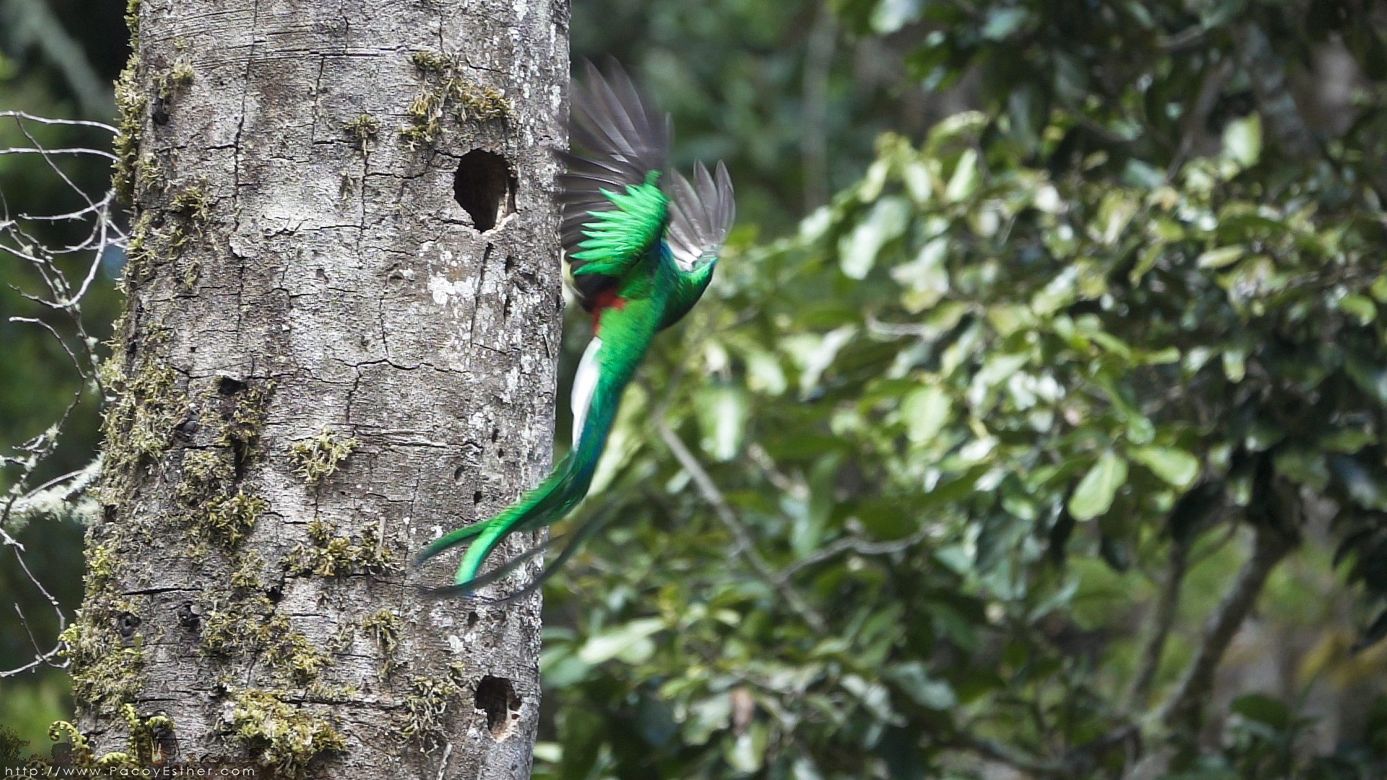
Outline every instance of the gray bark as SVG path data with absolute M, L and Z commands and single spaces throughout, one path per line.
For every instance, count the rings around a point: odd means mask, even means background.
M 119 88 L 126 138 L 116 180 L 130 186 L 136 209 L 126 276 L 128 303 L 105 378 L 112 399 L 106 425 L 104 515 L 88 539 L 87 595 L 77 626 L 66 634 L 80 716 L 94 758 L 117 750 L 143 762 L 177 750 L 178 760 L 259 764 L 287 777 L 527 778 L 539 709 L 539 598 L 502 608 L 421 597 L 415 586 L 448 584 L 451 561 L 413 571 L 410 555 L 442 530 L 486 517 L 539 479 L 549 466 L 561 306 L 553 152 L 564 140 L 568 7 L 566 0 L 311 3 L 304 0 L 142 0 L 132 65 Z M 501 554 L 515 554 L 534 538 L 503 544 Z

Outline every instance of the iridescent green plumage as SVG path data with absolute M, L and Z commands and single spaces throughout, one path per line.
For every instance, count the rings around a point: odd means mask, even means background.
M 668 199 L 658 186 L 659 171 L 651 171 L 644 183 L 626 186 L 624 193 L 601 189 L 614 208 L 604 211 L 588 212 L 591 218 L 585 225 L 583 232 L 585 239 L 577 245 L 578 251 L 571 254 L 572 259 L 587 261 L 571 272 L 576 276 L 602 274 L 618 278 L 625 273 L 630 263 L 656 242 L 667 225 Z
M 479 577 L 481 567 L 501 541 L 514 532 L 543 529 L 567 515 L 585 496 L 615 420 L 622 395 L 658 331 L 678 321 L 695 304 L 710 282 L 719 250 L 733 219 L 732 187 L 726 169 L 719 163 L 714 174 L 697 164 L 692 182 L 677 173 L 664 174 L 669 121 L 649 111 L 624 73 L 615 67 L 607 80 L 588 65 L 587 84 L 575 97 L 572 138 L 580 153 L 563 153 L 566 170 L 560 176 L 564 247 L 579 301 L 593 315 L 595 332 L 573 385 L 574 445 L 543 482 L 493 518 L 450 532 L 427 546 L 416 559 L 419 563 L 455 546 L 469 542 L 449 592 L 468 593 L 510 572 L 520 563 L 548 547 L 548 542 Z M 572 533 L 572 540 L 548 570 L 513 598 L 533 588 L 569 556 L 579 542 L 598 528 L 593 521 Z

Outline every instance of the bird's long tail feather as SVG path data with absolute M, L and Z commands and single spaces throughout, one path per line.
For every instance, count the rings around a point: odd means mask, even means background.
M 580 547 L 582 543 L 605 525 L 610 516 L 599 514 L 574 530 L 562 535 L 555 535 L 508 560 L 503 564 L 482 575 L 476 577 L 464 585 L 456 585 L 425 590 L 427 595 L 435 597 L 467 596 L 482 588 L 508 576 L 529 560 L 562 543 L 563 548 L 559 555 L 528 583 L 521 588 L 500 597 L 483 599 L 475 596 L 477 601 L 488 606 L 500 606 L 519 600 L 535 591 L 557 572 L 562 566 Z
M 416 565 L 459 545 L 468 544 L 457 571 L 453 587 L 434 592 L 447 593 L 470 593 L 512 571 L 521 561 L 511 561 L 484 577 L 477 576 L 485 561 L 505 537 L 515 532 L 539 530 L 560 520 L 585 497 L 616 416 L 622 390 L 630 376 L 630 371 L 622 371 L 619 376 L 601 376 L 589 399 L 585 399 L 582 417 L 574 423 L 582 428 L 573 449 L 563 457 L 543 482 L 523 495 L 518 501 L 490 519 L 452 531 L 427 545 L 415 559 Z M 584 527 L 573 534 L 573 540 L 550 568 L 555 569 L 574 552 L 578 543 L 596 529 Z M 525 559 L 544 551 L 542 546 L 521 556 Z

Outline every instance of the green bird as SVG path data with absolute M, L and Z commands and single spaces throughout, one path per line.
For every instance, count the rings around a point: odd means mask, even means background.
M 695 166 L 692 181 L 667 169 L 670 119 L 651 110 L 622 69 L 613 65 L 607 78 L 588 63 L 585 83 L 575 86 L 571 134 L 574 151 L 560 154 L 565 170 L 558 176 L 563 214 L 561 236 L 577 299 L 593 319 L 593 336 L 582 357 L 572 389 L 573 446 L 539 485 L 492 518 L 454 530 L 427 545 L 416 558 L 417 564 L 461 544 L 467 544 L 452 586 L 436 592 L 469 594 L 504 575 L 557 541 L 556 537 L 479 577 L 483 564 L 508 534 L 545 528 L 566 516 L 586 495 L 613 426 L 624 391 L 650 347 L 657 332 L 676 323 L 694 306 L 711 282 L 718 255 L 734 219 L 733 188 L 725 166 L 719 161 L 713 174 L 700 163 Z M 532 591 L 571 555 L 581 540 L 598 528 L 597 520 L 571 533 L 572 541 L 541 576 L 502 602 Z

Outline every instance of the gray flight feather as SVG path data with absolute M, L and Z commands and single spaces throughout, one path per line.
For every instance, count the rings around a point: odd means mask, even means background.
M 671 195 L 670 218 L 666 239 L 675 260 L 681 268 L 688 270 L 715 258 L 726 238 L 735 217 L 734 193 L 730 177 L 724 164 L 719 161 L 712 176 L 702 163 L 696 163 L 692 182 L 677 172 L 673 172 L 667 189 Z
M 605 77 L 590 62 L 585 65 L 585 80 L 574 87 L 570 140 L 573 151 L 559 154 L 565 169 L 558 177 L 562 210 L 561 239 L 573 270 L 582 267 L 583 261 L 570 258 L 586 238 L 583 231 L 591 212 L 610 210 L 614 206 L 601 191 L 621 193 L 630 185 L 643 183 L 649 171 L 664 171 L 669 139 L 669 119 L 649 108 L 624 70 L 614 62 L 608 66 L 609 75 Z M 584 308 L 590 308 L 592 299 L 615 281 L 597 275 L 575 277 L 575 285 Z

